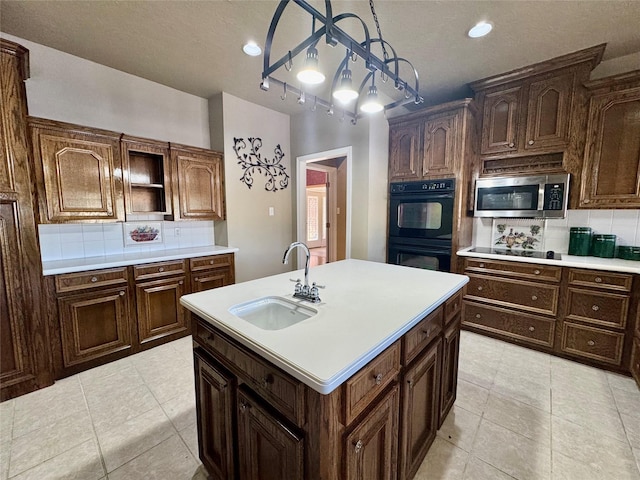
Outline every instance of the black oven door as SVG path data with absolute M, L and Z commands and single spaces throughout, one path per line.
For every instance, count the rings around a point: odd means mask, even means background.
M 414 194 L 400 195 L 391 195 L 390 200 L 389 231 L 389 236 L 396 237 L 434 239 L 452 239 L 454 201 L 454 195 L 447 193 L 441 194 L 432 194 L 418 195 Z
M 451 267 L 451 246 L 450 242 L 435 242 L 431 244 L 423 242 L 419 244 L 413 242 L 409 243 L 390 241 L 388 248 L 388 263 L 393 264 L 425 269 L 449 272 Z

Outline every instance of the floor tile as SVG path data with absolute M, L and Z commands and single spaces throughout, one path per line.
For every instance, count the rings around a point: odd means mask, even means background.
M 112 429 L 98 433 L 98 439 L 108 474 L 168 438 L 177 433 L 164 411 L 158 406 L 149 411 L 122 424 Z
M 633 448 L 640 448 L 640 419 L 625 414 L 621 414 L 620 416 L 626 432 L 627 436 L 629 442 Z
M 0 403 L 0 446 L 6 441 L 11 440 L 12 436 L 12 432 L 15 408 L 15 400 L 9 400 L 4 402 Z
M 159 403 L 165 403 L 174 398 L 186 394 L 193 395 L 195 398 L 195 380 L 192 374 L 188 376 L 184 374 L 181 376 L 177 374 L 172 377 L 167 378 L 162 381 L 151 383 L 147 382 L 148 387 L 158 402 Z M 183 373 L 186 368 L 187 367 L 183 367 Z M 193 372 L 191 368 L 188 372 Z
M 498 425 L 483 419 L 478 430 L 472 451 L 472 455 L 519 480 L 527 480 L 534 479 L 538 480 L 549 479 L 551 474 L 551 452 L 549 446 L 543 446 L 538 443 Z
M 81 377 L 81 381 L 84 393 L 88 398 L 109 395 L 115 389 L 125 389 L 139 385 L 144 383 L 142 376 L 138 372 L 130 363 L 122 363 L 122 368 L 116 370 L 106 371 L 102 371 L 95 375 L 86 375 Z
M 612 388 L 616 388 L 627 391 L 632 392 L 638 392 L 639 388 L 635 381 L 632 377 L 610 372 L 607 372 L 607 378 L 609 383 Z
M 132 366 L 131 357 L 127 357 L 120 359 L 79 373 L 79 379 L 84 386 L 89 381 L 120 372 Z
M 9 440 L 5 443 L 0 444 L 0 480 L 6 480 L 8 477 L 9 466 L 10 452 L 11 445 Z
M 553 480 L 574 480 L 578 479 L 583 480 L 638 480 L 640 477 L 636 468 L 621 469 L 612 469 L 610 466 L 605 469 L 600 465 L 592 464 L 571 458 L 558 452 L 552 452 L 552 460 Z
M 26 471 L 12 478 L 11 480 L 97 480 L 103 478 L 105 474 L 97 444 L 93 438 Z
M 500 366 L 493 383 L 503 384 L 518 383 L 523 379 L 526 379 L 528 383 L 534 383 L 549 390 L 551 386 L 551 377 L 550 370 L 535 368 L 531 365 L 527 366 L 517 366 L 505 363 Z
M 436 437 L 427 454 L 423 462 L 417 472 L 413 480 L 430 480 L 434 479 L 443 480 L 460 480 L 463 476 L 469 454 L 463 450 L 444 440 L 439 437 Z
M 612 388 L 613 395 L 618 409 L 620 413 L 635 417 L 640 419 L 640 390 L 633 392 L 616 388 Z
M 484 414 L 484 418 L 494 423 L 526 437 L 543 445 L 550 445 L 551 438 L 551 417 L 550 413 L 510 398 L 502 396 L 492 391 L 489 397 Z
M 489 390 L 461 379 L 459 379 L 457 385 L 457 396 L 454 404 L 466 410 L 479 415 L 482 415 L 489 395 Z
M 516 379 L 502 376 L 496 376 L 494 383 L 491 388 L 491 391 L 516 400 L 531 406 L 538 408 L 547 412 L 551 412 L 551 395 L 550 388 L 541 386 L 540 384 L 530 381 L 525 377 Z
M 633 448 L 632 451 L 634 455 L 639 472 L 640 470 L 640 448 Z
M 192 480 L 196 474 L 201 471 L 191 454 L 178 435 L 175 434 L 149 450 L 109 474 L 109 480 L 130 480 L 134 479 L 157 480 Z
M 190 391 L 189 392 L 183 393 L 162 404 L 161 406 L 177 430 L 181 430 L 187 426 L 194 424 L 196 421 L 196 410 L 195 393 Z
M 88 412 L 72 414 L 36 431 L 24 435 L 13 440 L 11 446 L 10 468 L 9 477 L 14 476 L 93 438 L 94 434 Z
M 93 423 L 98 433 L 105 431 L 117 426 L 150 410 L 159 405 L 155 398 L 146 385 L 139 385 L 123 390 L 118 390 L 109 395 L 100 397 L 88 397 L 89 408 Z
M 464 480 L 513 480 L 513 477 L 482 461 L 474 456 L 470 456 L 466 468 L 464 475 Z
M 178 432 L 180 436 L 192 454 L 195 460 L 199 463 L 201 463 L 199 456 L 198 449 L 198 441 L 197 426 L 194 422 L 194 424 L 190 425 Z
M 461 360 L 459 366 L 459 378 L 484 388 L 491 388 L 493 382 L 498 370 L 498 367 L 485 364 L 475 361 L 468 362 Z
M 481 418 L 479 415 L 474 414 L 454 405 L 437 434 L 440 437 L 446 440 L 467 452 L 470 452 Z

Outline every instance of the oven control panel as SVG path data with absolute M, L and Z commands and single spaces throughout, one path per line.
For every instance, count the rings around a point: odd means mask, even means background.
M 455 188 L 455 179 L 444 179 L 442 180 L 436 180 L 412 182 L 395 183 L 391 183 L 390 188 L 390 193 L 393 194 L 409 193 L 438 192 L 452 192 Z

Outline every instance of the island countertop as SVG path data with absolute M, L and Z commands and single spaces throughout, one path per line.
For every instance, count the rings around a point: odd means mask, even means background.
M 319 291 L 322 303 L 314 304 L 293 298 L 293 284 L 290 278 L 303 278 L 303 270 L 291 272 L 183 296 L 180 301 L 186 308 L 313 389 L 323 394 L 330 393 L 409 330 L 417 323 L 465 285 L 469 280 L 467 276 L 359 260 L 350 259 L 311 268 L 308 280 L 327 287 Z M 235 305 L 268 296 L 279 296 L 295 302 L 299 302 L 318 311 L 314 316 L 281 330 L 263 330 L 230 313 L 228 309 Z

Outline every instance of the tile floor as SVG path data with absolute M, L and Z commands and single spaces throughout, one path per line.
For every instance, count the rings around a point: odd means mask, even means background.
M 416 476 L 416 480 L 525 480 L 532 479 L 575 480 L 640 480 L 640 391 L 630 378 L 606 372 L 463 331 L 457 401 Z M 206 476 L 197 457 L 193 375 L 190 337 L 139 354 L 59 381 L 54 386 L 0 404 L 0 480 L 50 479 L 69 480 L 204 480 Z

